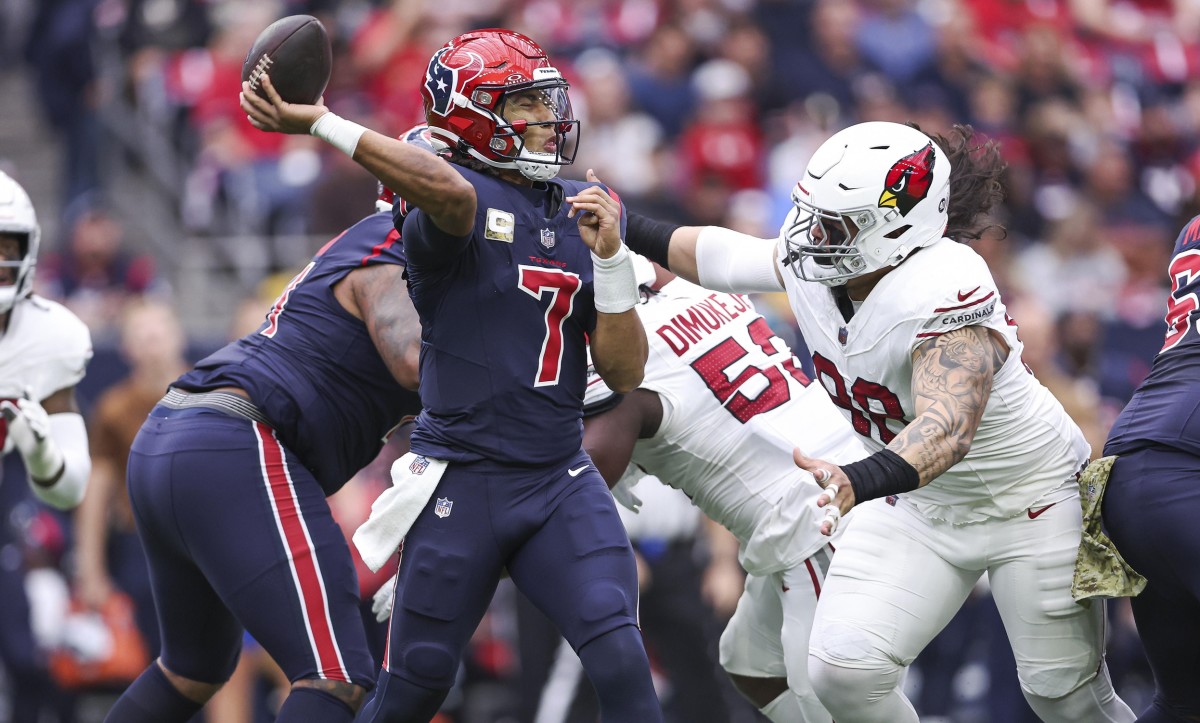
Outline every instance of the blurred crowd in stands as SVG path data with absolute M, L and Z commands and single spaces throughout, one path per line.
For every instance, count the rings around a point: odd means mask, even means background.
M 571 82 L 575 113 L 583 122 L 579 159 L 564 175 L 580 178 L 591 167 L 638 212 L 691 224 L 721 224 L 764 237 L 775 235 L 810 153 L 833 132 L 860 120 L 912 121 L 933 132 L 964 122 L 1001 146 L 1009 165 L 1003 211 L 975 246 L 987 257 L 1026 345 L 1025 360 L 1085 430 L 1095 452 L 1162 343 L 1167 260 L 1178 228 L 1200 209 L 1200 3 L 1190 0 L 283 0 L 38 0 L 30 10 L 25 58 L 43 122 L 59 138 L 63 157 L 61 205 L 39 211 L 59 218 L 62 231 L 38 264 L 37 290 L 66 303 L 91 325 L 98 341 L 115 338 L 130 302 L 148 295 L 169 305 L 136 323 L 179 327 L 168 308 L 178 279 L 173 258 L 124 244 L 124 220 L 107 202 L 104 149 L 135 129 L 135 144 L 166 154 L 179 173 L 173 199 L 181 240 L 253 239 L 270 261 L 257 276 L 294 274 L 297 254 L 288 239 L 331 236 L 372 210 L 376 183 L 345 157 L 308 137 L 257 133 L 236 106 L 242 60 L 258 32 L 278 17 L 303 12 L 320 16 L 334 40 L 334 73 L 324 99 L 335 113 L 396 135 L 422 120 L 418 88 L 431 52 L 446 39 L 470 27 L 505 26 L 538 39 Z M 924 720 L 1035 721 L 1021 699 L 997 617 L 984 589 L 917 663 L 910 679 Z M 533 719 L 522 686 L 518 605 L 502 596 L 481 631 L 464 682 L 492 691 L 452 697 L 447 719 L 462 723 Z M 727 560 L 697 522 L 675 539 L 639 541 L 648 561 L 684 545 L 696 590 L 703 588 L 710 644 L 740 585 L 737 575 L 705 568 L 704 560 Z M 1136 711 L 1151 688 L 1126 604 L 1112 604 L 1111 665 L 1118 690 Z M 88 405 L 138 361 L 135 344 L 98 351 L 98 366 L 82 387 Z M 94 564 L 75 576 L 89 600 L 104 589 Z M 786 302 L 767 296 L 777 330 L 789 324 Z M 664 690 L 688 697 L 690 685 L 663 669 Z M 755 720 L 731 695 L 722 721 Z M 180 341 L 160 368 L 180 366 L 186 344 Z M 111 524 L 129 530 L 115 501 Z M 270 293 L 249 308 L 266 310 Z

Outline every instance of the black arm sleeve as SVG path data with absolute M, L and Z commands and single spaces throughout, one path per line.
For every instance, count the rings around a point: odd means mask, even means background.
M 657 221 L 648 217 L 630 212 L 628 216 L 625 243 L 632 250 L 659 264 L 664 268 L 668 268 L 668 256 L 670 241 L 674 231 L 678 229 L 680 225 Z

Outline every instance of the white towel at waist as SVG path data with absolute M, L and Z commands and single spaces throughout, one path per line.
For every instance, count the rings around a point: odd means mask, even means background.
M 364 562 L 373 572 L 378 571 L 396 551 L 404 537 L 432 496 L 445 470 L 447 462 L 409 452 L 399 458 L 391 467 L 392 486 L 381 494 L 372 504 L 370 516 L 355 532 L 352 539 Z

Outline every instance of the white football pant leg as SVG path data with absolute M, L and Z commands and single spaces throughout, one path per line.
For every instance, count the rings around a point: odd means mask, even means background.
M 1103 603 L 1093 602 L 1089 609 L 1075 603 L 1070 592 L 1077 550 L 1081 534 L 1081 510 L 1077 495 L 1046 508 L 1033 520 L 1026 514 L 993 525 L 993 562 L 989 569 L 992 592 L 1014 653 L 1023 694 L 1042 720 L 1052 723 L 1075 721 L 1133 721 L 1136 717 L 1114 692 L 1103 663 L 1105 617 Z
M 789 689 L 760 710 L 773 723 L 831 723 L 832 717 L 820 702 L 808 681 L 807 666 L 810 631 L 819 593 L 830 564 L 830 550 L 826 547 L 797 567 L 782 573 L 764 576 L 747 575 L 746 587 L 733 617 L 721 637 L 720 658 L 722 666 L 731 674 L 751 677 L 787 678 Z
M 962 528 L 928 521 L 902 501 L 894 507 L 879 499 L 857 507 L 855 520 L 840 542 L 817 607 L 810 648 L 809 666 L 810 684 L 835 719 L 860 723 L 918 723 L 916 713 L 899 688 L 903 670 L 958 611 L 980 575 L 967 556 L 975 540 L 964 539 Z
M 815 611 L 834 557 L 827 545 L 797 567 L 783 573 L 784 589 L 780 588 L 783 622 L 780 636 L 782 641 L 789 691 L 795 702 L 796 707 L 803 715 L 799 718 L 769 718 L 773 721 L 800 720 L 810 723 L 832 723 L 833 717 L 817 696 L 808 676 L 808 658 Z

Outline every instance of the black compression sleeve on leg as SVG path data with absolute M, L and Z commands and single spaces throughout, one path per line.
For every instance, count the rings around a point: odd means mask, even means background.
M 625 243 L 632 250 L 668 269 L 668 256 L 670 241 L 674 231 L 678 229 L 680 225 L 658 221 L 632 212 L 628 214 Z
M 886 448 L 859 461 L 842 466 L 842 471 L 849 478 L 855 497 L 856 504 L 870 500 L 895 494 L 899 494 L 917 489 L 920 483 L 920 475 L 916 468 L 890 449 Z

